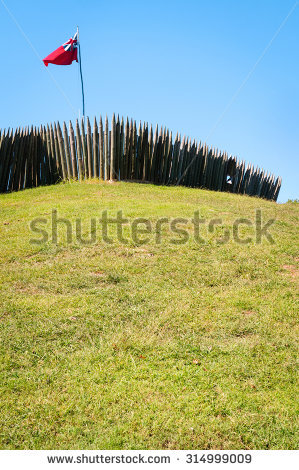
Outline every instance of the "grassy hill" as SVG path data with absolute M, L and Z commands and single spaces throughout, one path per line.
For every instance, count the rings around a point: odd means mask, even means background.
M 296 288 L 298 284 L 298 203 L 278 204 L 250 197 L 179 187 L 162 187 L 130 183 L 72 183 L 34 189 L 0 196 L 1 221 L 0 226 L 0 352 L 1 381 L 0 448 L 104 449 L 214 449 L 290 449 L 296 447 Z M 152 234 L 138 234 L 140 238 L 151 238 L 144 244 L 132 239 L 130 225 L 124 225 L 123 234 L 128 243 L 116 240 L 116 224 L 109 228 L 110 245 L 99 236 L 95 243 L 83 245 L 74 239 L 67 243 L 65 227 L 60 222 L 57 243 L 31 244 L 30 240 L 41 236 L 30 231 L 29 224 L 36 217 L 47 219 L 44 227 L 51 236 L 52 209 L 72 223 L 73 234 L 76 218 L 82 218 L 82 236 L 88 236 L 90 219 L 101 216 L 105 209 L 112 218 L 121 209 L 125 219 L 146 218 L 153 228 Z M 263 223 L 272 218 L 276 221 L 269 228 L 274 244 L 262 236 L 261 243 L 256 243 L 255 226 L 240 225 L 239 238 L 253 237 L 251 243 L 243 244 L 232 239 L 232 225 L 237 218 L 245 218 L 255 223 L 256 209 L 261 209 Z M 186 243 L 174 244 L 169 224 L 162 224 L 160 244 L 156 242 L 157 218 L 189 218 L 185 228 L 190 236 Z M 198 209 L 207 222 L 201 224 L 200 232 L 204 241 L 194 241 L 194 227 L 190 220 Z M 229 243 L 219 242 L 226 229 L 231 233 Z M 207 226 L 210 220 L 219 218 L 221 222 Z M 176 240 L 185 236 L 175 233 Z

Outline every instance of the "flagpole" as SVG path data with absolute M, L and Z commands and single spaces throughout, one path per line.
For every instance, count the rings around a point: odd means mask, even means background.
M 79 38 L 79 28 L 77 25 L 77 37 L 78 41 L 79 57 L 79 63 L 81 82 L 82 96 L 83 114 L 83 119 L 85 116 L 85 105 L 84 94 L 83 77 L 82 73 L 81 56 L 81 48 Z

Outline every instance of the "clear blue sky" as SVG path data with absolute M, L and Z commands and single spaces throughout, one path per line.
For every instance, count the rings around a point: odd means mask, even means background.
M 72 36 L 79 24 L 86 100 L 86 114 L 92 117 L 99 114 L 111 116 L 113 112 L 139 120 L 165 125 L 174 132 L 178 131 L 212 145 L 282 176 L 283 182 L 279 201 L 298 198 L 299 120 L 299 4 L 278 32 L 279 28 L 297 0 L 179 0 L 121 1 L 83 0 L 61 1 L 3 0 L 36 50 L 37 56 L 7 12 L 0 0 L 1 62 L 0 86 L 1 92 L 1 107 L 0 128 L 76 119 L 81 103 L 78 63 L 70 66 L 48 66 L 49 70 L 59 86 L 56 85 L 38 56 L 43 58 Z M 233 101 L 233 97 L 274 36 L 273 41 Z

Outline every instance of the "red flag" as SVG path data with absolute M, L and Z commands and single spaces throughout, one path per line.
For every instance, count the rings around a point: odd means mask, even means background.
M 77 31 L 72 39 L 71 37 L 68 41 L 44 58 L 43 61 L 46 67 L 50 63 L 58 65 L 70 65 L 75 59 L 78 63 L 77 50 L 78 44 L 77 37 L 78 33 Z

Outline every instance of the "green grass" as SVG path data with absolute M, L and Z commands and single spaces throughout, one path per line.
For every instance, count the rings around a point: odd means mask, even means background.
M 250 197 L 179 187 L 162 187 L 129 183 L 105 184 L 70 183 L 0 196 L 1 221 L 0 226 L 0 329 L 1 379 L 0 447 L 4 449 L 289 449 L 297 447 L 296 432 L 296 288 L 298 284 L 298 203 L 277 204 Z M 155 244 L 153 238 L 143 246 L 133 242 L 106 244 L 100 240 L 92 245 L 67 244 L 62 226 L 57 246 L 49 242 L 39 246 L 30 244 L 29 221 L 36 217 L 49 217 L 55 207 L 59 216 L 69 218 L 73 224 L 78 216 L 83 218 L 83 233 L 87 234 L 90 217 L 99 217 L 105 208 L 112 217 L 121 209 L 125 217 L 147 217 L 154 223 L 158 217 L 192 217 L 196 209 L 206 219 L 222 217 L 223 223 L 211 234 L 203 226 L 206 242 L 198 244 L 191 237 L 187 244 L 176 245 L 170 242 L 172 235 L 165 225 L 161 244 Z M 215 239 L 239 217 L 255 218 L 255 208 L 261 208 L 264 220 L 277 219 L 270 232 L 276 243 L 271 244 L 264 238 L 261 244 L 240 245 L 232 240 L 226 244 L 219 244 Z M 253 228 L 243 226 L 242 237 L 253 234 Z

